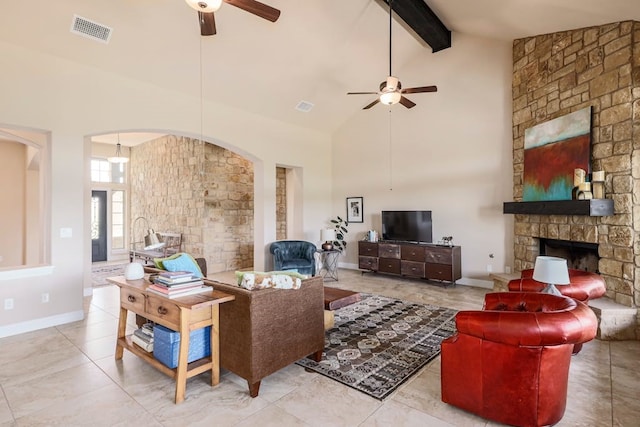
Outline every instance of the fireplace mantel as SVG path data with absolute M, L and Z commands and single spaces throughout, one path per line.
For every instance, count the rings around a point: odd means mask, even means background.
M 522 214 L 545 215 L 573 215 L 596 216 L 610 216 L 614 214 L 614 204 L 612 199 L 593 199 L 589 200 L 573 200 L 551 201 L 519 202 L 504 202 L 503 214 Z

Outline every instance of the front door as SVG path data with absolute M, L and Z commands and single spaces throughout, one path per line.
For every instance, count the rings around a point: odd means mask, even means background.
M 100 191 L 92 190 L 91 207 L 91 228 L 92 250 L 92 262 L 103 261 L 107 261 L 107 191 Z

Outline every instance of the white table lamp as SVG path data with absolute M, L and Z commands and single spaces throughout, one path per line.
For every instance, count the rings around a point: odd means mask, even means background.
M 536 258 L 533 275 L 533 279 L 546 285 L 542 292 L 561 296 L 562 295 L 554 285 L 567 285 L 570 283 L 567 264 L 567 260 L 559 257 L 543 256 L 539 256 Z
M 144 276 L 144 269 L 142 264 L 134 261 L 128 264 L 125 268 L 124 275 L 126 280 L 133 280 L 142 279 Z
M 322 245 L 322 249 L 325 250 L 332 250 L 333 248 L 333 243 L 336 239 L 336 233 L 334 229 L 322 229 L 321 232 L 321 240 L 325 242 Z

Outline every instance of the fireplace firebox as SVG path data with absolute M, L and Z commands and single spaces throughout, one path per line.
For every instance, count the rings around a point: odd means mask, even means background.
M 598 244 L 592 243 L 572 241 L 549 239 L 542 238 L 538 240 L 540 241 L 539 255 L 554 256 L 566 259 L 569 268 L 591 272 L 595 273 L 599 273 L 598 266 L 599 261 Z

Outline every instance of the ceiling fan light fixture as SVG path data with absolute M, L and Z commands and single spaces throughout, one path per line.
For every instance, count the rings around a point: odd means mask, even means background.
M 401 88 L 400 83 L 398 78 L 393 76 L 388 76 L 386 82 L 386 89 L 390 91 L 395 91 Z
M 388 91 L 390 92 L 385 92 L 381 93 L 380 98 L 380 102 L 383 104 L 388 105 L 392 105 L 396 104 L 400 102 L 402 96 L 400 92 L 398 91 Z
M 207 1 L 197 0 L 185 0 L 186 3 L 192 8 L 200 12 L 208 13 L 215 12 L 220 8 L 222 4 L 222 0 L 211 0 Z

